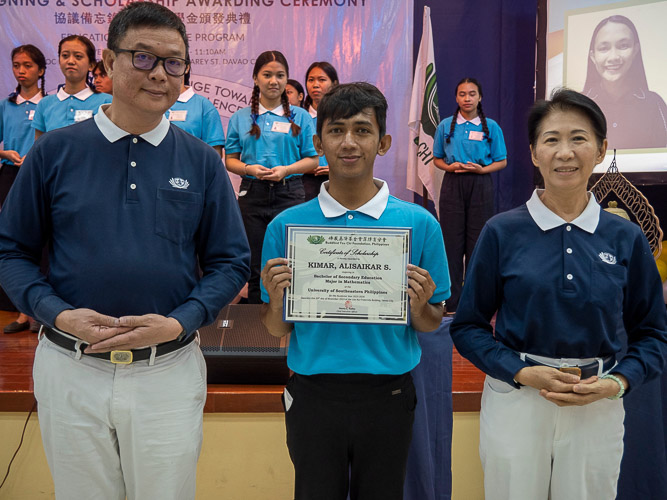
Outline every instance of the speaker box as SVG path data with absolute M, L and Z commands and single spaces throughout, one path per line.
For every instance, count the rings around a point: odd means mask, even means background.
M 290 375 L 286 362 L 289 339 L 289 335 L 281 338 L 272 336 L 266 329 L 260 319 L 260 304 L 236 304 L 227 306 L 221 311 L 213 324 L 199 329 L 201 346 L 207 365 L 207 382 L 211 384 L 257 384 L 280 385 L 286 383 Z

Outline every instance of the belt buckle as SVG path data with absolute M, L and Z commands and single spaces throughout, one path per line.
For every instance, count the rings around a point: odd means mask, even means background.
M 131 364 L 133 360 L 133 355 L 132 351 L 128 350 L 115 350 L 110 352 L 110 361 L 115 364 Z
M 563 364 L 559 367 L 559 371 L 575 375 L 581 377 L 582 372 L 580 367 L 576 366 L 571 366 L 567 364 Z

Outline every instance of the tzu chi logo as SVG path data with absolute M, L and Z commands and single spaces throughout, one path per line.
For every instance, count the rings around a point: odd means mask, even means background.
M 617 263 L 617 260 L 615 256 L 607 252 L 601 252 L 598 254 L 600 259 L 604 262 L 612 265 Z
M 172 178 L 169 180 L 169 184 L 173 187 L 179 189 L 187 189 L 189 186 L 189 182 L 186 180 L 181 178 L 175 177 L 177 178 Z
M 346 300 L 344 304 L 344 306 L 347 310 L 348 309 L 352 308 L 352 304 L 350 300 Z

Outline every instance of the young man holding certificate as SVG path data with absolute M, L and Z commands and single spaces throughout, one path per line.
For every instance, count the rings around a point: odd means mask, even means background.
M 438 222 L 423 208 L 390 196 L 386 183 L 373 177 L 375 156 L 385 154 L 391 145 L 391 136 L 385 135 L 387 102 L 377 88 L 365 82 L 336 86 L 322 100 L 318 108 L 317 134 L 314 143 L 319 155 L 326 155 L 330 170 L 330 181 L 323 185 L 318 198 L 281 212 L 269 225 L 263 245 L 262 297 L 263 301 L 262 320 L 272 335 L 283 336 L 292 331 L 287 365 L 295 372 L 286 387 L 284 395 L 288 448 L 295 467 L 295 499 L 345 499 L 349 490 L 356 499 L 401 499 L 416 399 L 410 371 L 418 364 L 421 354 L 416 331 L 432 331 L 439 327 L 443 313 L 442 303 L 451 293 L 444 246 Z M 403 300 L 409 304 L 409 323 L 395 324 L 376 316 L 365 321 L 351 317 L 334 321 L 322 319 L 330 312 L 315 311 L 314 319 L 295 322 L 284 322 L 284 294 L 291 305 L 298 261 L 286 258 L 286 226 L 291 224 L 313 226 L 314 235 L 319 227 L 347 229 L 366 238 L 376 229 L 408 228 L 411 242 L 405 251 L 408 258 L 398 274 L 408 286 Z M 373 293 L 383 293 L 383 282 L 372 272 L 375 265 L 353 265 L 359 270 L 356 281 L 371 281 L 374 285 L 359 285 L 351 291 L 355 298 L 344 302 L 342 310 L 355 308 L 359 296 L 369 294 L 368 303 L 374 302 Z M 310 271 L 314 279 L 322 276 L 329 266 L 348 270 L 351 265 L 329 259 L 328 251 L 322 260 L 328 263 Z M 344 272 L 329 275 L 332 297 L 356 279 L 340 280 Z M 323 244 L 323 236 L 309 238 L 310 244 Z M 381 255 L 370 262 L 384 266 Z

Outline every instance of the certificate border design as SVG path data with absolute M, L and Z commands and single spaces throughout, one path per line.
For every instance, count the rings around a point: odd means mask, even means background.
M 295 257 L 295 249 L 292 243 L 292 235 L 298 232 L 315 233 L 322 236 L 333 235 L 354 235 L 358 233 L 380 237 L 388 235 L 394 236 L 401 233 L 404 237 L 402 262 L 403 268 L 407 270 L 407 266 L 411 259 L 411 246 L 412 228 L 406 227 L 327 226 L 311 225 L 287 224 L 285 228 L 285 255 L 291 267 Z M 407 274 L 403 272 L 402 283 L 402 289 L 400 301 L 401 306 L 396 313 L 379 316 L 381 321 L 374 321 L 368 320 L 368 314 L 339 314 L 331 313 L 316 318 L 300 316 L 295 310 L 295 298 L 291 292 L 292 285 L 285 290 L 283 306 L 283 320 L 289 322 L 315 322 L 408 325 L 410 321 L 408 293 L 408 279 Z

